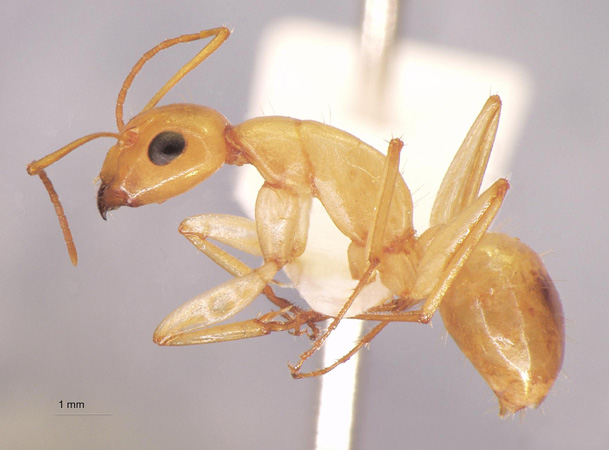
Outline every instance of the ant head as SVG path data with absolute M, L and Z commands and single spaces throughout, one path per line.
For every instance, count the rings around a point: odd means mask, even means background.
M 100 173 L 101 185 L 98 192 L 98 209 L 105 220 L 107 211 L 124 205 L 137 206 L 152 203 L 160 203 L 192 188 L 220 168 L 226 158 L 227 146 L 224 137 L 224 131 L 228 123 L 226 118 L 212 109 L 189 104 L 178 104 L 156 107 L 158 103 L 171 88 L 219 47 L 231 34 L 227 28 L 221 27 L 191 35 L 186 35 L 164 41 L 142 56 L 125 80 L 118 96 L 116 108 L 116 118 L 120 135 L 118 143 L 110 149 Z M 145 63 L 162 50 L 176 44 L 209 37 L 215 36 L 194 58 L 183 66 L 152 98 L 142 111 L 125 126 L 123 122 L 123 104 L 127 93 L 135 77 Z
M 174 104 L 147 110 L 134 117 L 121 131 L 118 143 L 111 148 L 106 157 L 100 174 L 101 184 L 98 193 L 98 209 L 104 218 L 107 211 L 122 206 L 139 206 L 152 203 L 161 203 L 190 189 L 208 177 L 221 167 L 227 156 L 227 144 L 223 135 L 229 120 L 211 108 L 188 104 Z
M 72 262 L 76 266 L 77 254 L 62 206 L 45 169 L 89 141 L 102 137 L 112 137 L 118 139 L 118 143 L 110 149 L 100 175 L 102 183 L 98 193 L 98 207 L 104 219 L 106 211 L 124 205 L 137 206 L 154 202 L 158 203 L 186 191 L 210 175 L 223 164 L 228 147 L 224 139 L 224 131 L 228 123 L 222 115 L 208 108 L 178 104 L 155 108 L 167 92 L 218 48 L 231 34 L 225 26 L 165 40 L 144 54 L 129 73 L 119 93 L 116 105 L 116 117 L 119 133 L 104 132 L 87 135 L 28 165 L 27 172 L 31 175 L 39 175 L 55 207 Z M 152 98 L 140 113 L 125 126 L 123 120 L 123 106 L 126 95 L 135 77 L 146 63 L 159 52 L 174 45 L 202 39 L 212 37 L 211 41 L 177 72 L 169 80 Z

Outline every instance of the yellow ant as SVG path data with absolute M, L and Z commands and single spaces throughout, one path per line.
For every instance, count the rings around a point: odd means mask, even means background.
M 386 157 L 354 136 L 326 124 L 283 117 L 258 117 L 233 127 L 223 115 L 207 107 L 188 104 L 156 106 L 165 94 L 220 46 L 231 33 L 224 27 L 166 40 L 142 56 L 127 77 L 117 98 L 116 113 L 118 133 L 95 133 L 82 138 L 27 166 L 28 174 L 40 176 L 54 204 L 73 265 L 77 265 L 77 255 L 63 210 L 44 169 L 80 146 L 98 137 L 114 137 L 118 142 L 109 150 L 101 171 L 97 203 L 104 220 L 109 209 L 163 202 L 192 188 L 226 164 L 252 164 L 265 179 L 256 199 L 255 219 L 209 214 L 188 218 L 181 223 L 179 231 L 213 261 L 233 275 L 232 279 L 198 296 L 172 312 L 155 330 L 153 340 L 160 345 L 185 345 L 227 341 L 265 335 L 277 330 L 310 335 L 313 345 L 290 370 L 295 378 L 321 375 L 346 361 L 392 321 L 429 323 L 438 308 L 449 333 L 498 397 L 501 416 L 542 403 L 561 369 L 564 349 L 564 322 L 560 298 L 539 256 L 516 238 L 488 231 L 510 186 L 501 178 L 479 195 L 479 191 L 497 130 L 501 106 L 499 96 L 490 96 L 447 171 L 431 212 L 430 228 L 417 237 L 412 224 L 412 196 L 398 170 L 402 141 L 392 138 Z M 282 267 L 296 266 L 306 247 L 312 199 L 319 199 L 336 227 L 351 240 L 347 254 L 352 279 L 358 281 L 349 298 L 335 299 L 335 308 L 329 312 L 309 299 L 311 310 L 303 310 L 275 295 L 269 286 Z M 128 89 L 144 64 L 160 51 L 173 45 L 211 37 L 211 41 L 158 91 L 140 113 L 124 125 L 123 106 Z M 380 322 L 350 352 L 328 367 L 308 373 L 300 372 L 303 364 L 345 317 Z M 262 293 L 281 308 L 255 319 L 212 326 L 237 314 Z M 264 259 L 262 266 L 253 269 L 210 242 L 209 238 Z M 321 336 L 316 322 L 334 318 Z

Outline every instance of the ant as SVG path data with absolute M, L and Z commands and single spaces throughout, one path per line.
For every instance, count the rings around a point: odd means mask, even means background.
M 564 350 L 564 320 L 559 295 L 538 254 L 514 237 L 488 231 L 502 204 L 510 184 L 501 178 L 480 194 L 480 188 L 497 130 L 501 107 L 499 96 L 489 97 L 445 175 L 431 213 L 430 228 L 418 236 L 412 226 L 413 203 L 410 192 L 398 169 L 402 142 L 392 138 L 386 156 L 346 132 L 325 124 L 284 117 L 259 117 L 234 126 L 220 113 L 207 107 L 190 104 L 157 105 L 166 93 L 217 49 L 231 34 L 227 28 L 221 27 L 166 40 L 142 56 L 127 77 L 119 93 L 116 106 L 117 133 L 92 133 L 27 166 L 28 174 L 40 176 L 54 204 L 73 265 L 77 263 L 76 251 L 62 206 L 44 169 L 85 143 L 101 137 L 112 137 L 118 141 L 108 152 L 101 171 L 97 205 L 104 220 L 108 210 L 159 203 L 193 188 L 226 164 L 252 164 L 265 179 L 256 199 L 255 220 L 229 215 L 206 214 L 183 220 L 178 231 L 213 261 L 233 275 L 232 279 L 199 295 L 169 314 L 156 329 L 152 340 L 159 345 L 185 345 L 228 341 L 265 335 L 278 330 L 309 335 L 314 343 L 290 369 L 294 378 L 323 375 L 345 361 L 393 321 L 429 323 L 438 308 L 449 333 L 498 397 L 501 416 L 542 403 L 561 369 Z M 350 296 L 323 303 L 309 299 L 311 310 L 304 310 L 275 295 L 270 287 L 280 269 L 288 267 L 297 275 L 306 246 L 312 199 L 319 200 L 336 227 L 351 241 L 347 253 L 351 278 L 357 282 Z M 195 57 L 184 65 L 125 126 L 122 107 L 128 90 L 144 64 L 162 50 L 179 43 L 212 38 Z M 350 352 L 326 368 L 305 373 L 300 368 L 345 317 L 379 322 Z M 219 324 L 247 307 L 261 292 L 280 308 L 257 318 L 229 324 Z M 210 239 L 263 258 L 263 265 L 253 269 L 212 243 Z M 315 324 L 326 319 L 333 319 L 323 335 Z

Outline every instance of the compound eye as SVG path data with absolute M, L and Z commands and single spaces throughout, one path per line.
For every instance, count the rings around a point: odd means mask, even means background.
M 185 139 L 179 132 L 167 131 L 159 134 L 152 140 L 149 146 L 148 153 L 149 159 L 153 164 L 162 166 L 170 163 L 182 153 L 185 147 L 186 143 Z

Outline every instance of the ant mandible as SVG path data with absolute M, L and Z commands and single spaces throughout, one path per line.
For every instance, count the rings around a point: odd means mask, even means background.
M 402 141 L 390 140 L 387 157 L 350 134 L 326 124 L 283 117 L 259 117 L 234 126 L 217 110 L 188 103 L 156 106 L 166 93 L 219 47 L 231 33 L 223 27 L 166 40 L 143 55 L 127 77 L 119 93 L 116 107 L 117 133 L 90 134 L 27 166 L 28 174 L 40 176 L 54 204 L 73 265 L 78 258 L 61 204 L 44 169 L 80 146 L 99 137 L 114 137 L 118 142 L 109 150 L 101 170 L 97 204 L 104 220 L 108 210 L 163 202 L 192 188 L 226 164 L 252 164 L 265 180 L 257 196 L 254 221 L 236 216 L 208 214 L 183 220 L 178 230 L 213 261 L 233 275 L 232 279 L 198 296 L 175 310 L 156 328 L 153 338 L 158 345 L 185 345 L 227 341 L 265 335 L 274 331 L 307 332 L 315 342 L 290 369 L 295 378 L 321 375 L 347 360 L 392 321 L 429 323 L 438 308 L 449 333 L 498 397 L 501 416 L 542 403 L 561 369 L 564 349 L 564 320 L 558 292 L 538 255 L 518 240 L 507 235 L 487 232 L 510 186 L 501 178 L 480 195 L 479 191 L 497 131 L 501 105 L 498 95 L 489 97 L 445 175 L 431 213 L 430 228 L 417 237 L 412 222 L 413 206 L 410 192 L 398 171 Z M 348 298 L 337 298 L 330 306 L 308 299 L 312 310 L 303 310 L 274 294 L 269 285 L 283 267 L 296 265 L 306 248 L 312 199 L 319 200 L 338 229 L 351 240 L 347 254 L 351 277 L 358 282 Z M 128 89 L 144 64 L 160 51 L 173 45 L 211 37 L 211 41 L 158 91 L 140 113 L 124 125 L 123 106 Z M 303 364 L 345 317 L 380 322 L 349 353 L 328 367 L 308 373 L 300 372 Z M 250 320 L 212 326 L 237 314 L 263 292 L 280 309 Z M 262 258 L 265 262 L 254 270 L 210 242 L 209 238 Z M 315 323 L 333 318 L 327 330 L 322 335 Z

